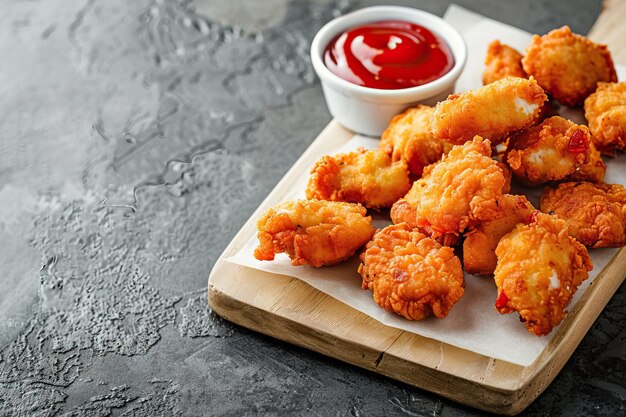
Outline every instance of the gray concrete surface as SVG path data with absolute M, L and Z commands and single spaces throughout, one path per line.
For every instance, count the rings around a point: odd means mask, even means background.
M 8 416 L 301 415 L 376 415 L 457 416 L 481 413 L 422 391 L 234 326 L 213 315 L 205 304 L 206 280 L 215 260 L 246 219 L 330 119 L 308 57 L 308 46 L 316 30 L 332 17 L 369 4 L 364 1 L 327 1 L 269 0 L 264 2 L 203 0 L 3 1 L 0 7 L 0 369 L 0 414 Z M 527 411 L 529 416 L 624 415 L 626 358 L 625 288 L 623 284 L 555 381 Z M 598 13 L 600 1 L 459 1 L 464 6 L 530 31 L 544 32 L 568 22 L 576 32 L 587 33 Z M 448 1 L 399 1 L 443 15 Z

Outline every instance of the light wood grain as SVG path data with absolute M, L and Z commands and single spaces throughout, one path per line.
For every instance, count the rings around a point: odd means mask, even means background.
M 607 45 L 614 61 L 626 66 L 626 48 L 624 48 L 626 37 L 626 0 L 605 0 L 600 14 L 594 25 L 588 34 L 589 38 L 596 42 L 602 43 Z
M 265 210 L 281 201 L 286 192 L 291 190 L 298 175 L 330 150 L 339 148 L 351 138 L 352 134 L 333 121 L 317 138 L 260 206 L 226 249 L 210 274 L 208 295 L 209 303 L 215 312 L 228 320 L 249 328 L 427 390 L 468 405 L 500 414 L 513 415 L 527 407 L 553 380 L 623 280 L 626 269 L 626 249 L 621 249 L 585 292 L 575 308 L 571 311 L 546 349 L 532 365 L 524 367 L 491 358 L 384 325 L 294 278 L 272 274 L 229 263 L 223 260 L 238 251 L 256 231 L 255 221 Z M 626 18 L 625 1 L 608 2 L 591 34 L 595 40 L 608 43 L 612 50 L 619 49 L 611 44 L 626 38 L 626 28 L 612 12 L 613 6 L 622 19 Z

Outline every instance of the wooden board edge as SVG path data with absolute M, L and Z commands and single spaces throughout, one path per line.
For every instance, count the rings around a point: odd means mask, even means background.
M 601 278 L 607 281 L 589 288 L 585 295 L 587 300 L 580 299 L 582 307 L 573 310 L 568 323 L 563 323 L 563 334 L 554 343 L 554 351 L 543 353 L 539 360 L 525 369 L 529 370 L 519 381 L 519 385 L 512 389 L 502 388 L 468 379 L 389 353 L 390 349 L 399 338 L 385 349 L 375 349 L 368 345 L 345 339 L 297 321 L 285 315 L 278 315 L 259 307 L 253 303 L 249 304 L 221 290 L 209 280 L 208 297 L 209 306 L 219 315 L 242 326 L 374 372 L 479 409 L 505 415 L 515 415 L 523 411 L 545 390 L 560 371 L 611 297 L 603 297 L 607 292 L 613 294 L 624 279 L 614 272 L 622 271 L 626 261 L 626 250 L 622 249 L 605 269 Z M 232 273 L 238 268 L 249 269 L 220 259 L 210 276 Z M 401 332 L 411 338 L 424 338 L 407 332 Z M 482 355 L 472 352 L 467 352 L 475 358 Z M 354 352 L 360 352 L 361 356 L 355 356 Z M 309 285 L 300 281 L 300 285 Z
M 208 293 L 208 302 L 213 311 L 222 318 L 252 330 L 359 367 L 407 384 L 442 396 L 478 409 L 505 415 L 514 415 L 519 409 L 520 391 L 503 389 L 481 384 L 416 363 L 363 344 L 357 344 L 352 340 L 344 339 L 303 324 L 284 316 L 277 315 L 242 301 L 220 290 L 209 282 Z M 441 381 L 435 385 L 449 387 L 446 389 L 434 389 L 428 384 L 434 381 Z M 398 378 L 396 370 L 403 368 L 406 378 Z M 356 345 L 360 355 L 354 355 Z M 306 338 L 298 336 L 307 334 Z
M 595 42 L 601 43 L 607 45 L 615 63 L 626 64 L 626 51 L 623 47 L 623 41 L 626 31 L 624 27 L 624 18 L 626 15 L 626 1 L 622 0 L 604 0 L 601 7 L 600 13 L 594 24 L 588 34 L 588 37 Z

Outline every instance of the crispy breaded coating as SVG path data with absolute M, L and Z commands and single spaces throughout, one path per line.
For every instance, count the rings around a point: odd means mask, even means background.
M 515 177 L 524 183 L 531 185 L 536 185 L 550 181 L 559 181 L 574 173 L 581 166 L 589 160 L 591 139 L 588 127 L 574 124 L 574 123 L 559 116 L 555 116 L 545 120 L 540 124 L 527 129 L 511 137 L 504 158 L 512 170 Z
M 595 146 L 593 142 L 593 135 L 590 144 L 590 152 L 588 161 L 577 168 L 575 172 L 569 175 L 564 179 L 567 181 L 585 181 L 597 183 L 603 183 L 606 171 L 606 165 L 602 158 L 600 151 Z
M 535 212 L 532 222 L 528 225 L 520 224 L 511 232 L 502 238 L 496 249 L 497 265 L 494 276 L 499 293 L 495 305 L 500 314 L 507 314 L 516 311 L 520 314 L 520 320 L 525 323 L 529 331 L 537 335 L 548 335 L 563 319 L 567 311 L 565 309 L 579 286 L 588 277 L 588 273 L 593 267 L 586 248 L 568 234 L 566 222 L 554 216 Z
M 408 191 L 411 186 L 406 162 L 402 160 L 392 162 L 391 157 L 381 151 L 367 151 L 362 148 L 354 152 L 329 156 L 325 156 L 317 162 L 312 170 L 306 191 L 306 198 L 314 199 L 360 203 L 369 208 L 377 209 L 388 208 Z
M 564 26 L 559 29 L 553 30 L 544 36 L 534 35 L 531 45 L 526 49 L 526 54 L 522 61 L 524 71 L 535 78 L 541 87 L 553 97 L 561 103 L 573 106 L 582 104 L 586 97 L 595 91 L 597 82 L 618 81 L 612 58 L 606 46 L 594 43 L 584 36 L 573 34 L 568 26 Z
M 523 56 L 515 49 L 505 44 L 501 44 L 499 40 L 494 40 L 489 44 L 485 61 L 485 68 L 482 76 L 483 86 L 509 76 L 527 78 L 527 75 L 523 69 L 521 62 Z
M 408 109 L 404 112 L 393 117 L 387 128 L 383 133 L 378 148 L 391 156 L 393 161 L 405 160 L 407 164 L 409 172 L 421 177 L 424 167 L 440 160 L 442 156 L 450 150 L 452 146 L 449 142 L 434 138 L 430 130 L 430 122 L 434 111 L 434 107 L 420 105 Z
M 476 135 L 489 139 L 494 146 L 504 141 L 510 133 L 517 131 L 532 125 L 539 115 L 547 96 L 534 79 L 526 79 L 515 77 L 507 77 L 477 89 L 460 94 L 450 95 L 447 100 L 438 103 L 435 109 L 431 123 L 432 134 L 437 138 L 447 140 L 455 144 L 461 144 L 471 139 Z
M 593 140 L 597 148 L 605 154 L 612 155 L 618 150 L 623 151 L 626 147 L 626 82 L 616 83 L 610 83 L 598 82 L 597 90 L 586 99 L 584 103 L 585 115 L 589 125 Z
M 496 161 L 497 165 L 500 167 L 503 172 L 505 179 L 505 184 L 502 190 L 503 194 L 509 193 L 511 189 L 512 173 L 512 172 L 508 165 L 500 161 Z
M 432 239 L 404 224 L 397 224 L 377 231 L 373 239 L 367 244 L 366 249 L 360 256 L 361 261 L 359 272 L 363 279 L 363 288 L 373 291 L 374 301 L 387 311 L 392 312 L 411 320 L 421 320 L 431 315 L 440 318 L 445 318 L 453 306 L 464 294 L 464 277 L 460 261 L 454 254 L 452 248 L 443 246 Z
M 501 238 L 514 229 L 516 225 L 521 223 L 526 224 L 530 222 L 531 216 L 536 210 L 525 196 L 506 194 L 492 201 L 490 209 L 495 209 L 495 215 L 490 211 L 484 214 L 476 209 L 475 216 L 478 222 L 473 228 L 466 233 L 466 237 L 463 243 L 463 264 L 466 272 L 470 274 L 485 275 L 492 274 L 496 267 L 497 259 L 495 250 Z M 486 220 L 481 220 L 484 216 Z
M 554 214 L 567 222 L 570 235 L 586 246 L 594 248 L 607 247 L 620 247 L 626 245 L 626 191 L 621 184 L 594 184 L 586 182 L 569 182 L 560 184 L 555 189 L 547 187 L 541 196 L 540 207 L 541 211 Z
M 273 260 L 276 253 L 287 252 L 294 266 L 309 265 L 316 267 L 335 264 L 350 257 L 373 236 L 375 230 L 370 216 L 366 216 L 366 209 L 358 204 L 312 200 L 299 200 L 282 203 L 270 209 L 257 221 L 259 246 L 254 250 L 254 256 L 260 260 Z
M 428 224 L 425 222 L 419 222 L 423 226 L 418 226 L 418 220 L 417 209 L 415 205 L 410 204 L 404 197 L 394 204 L 390 212 L 391 218 L 394 224 L 403 223 L 403 220 L 407 220 L 411 228 L 424 234 L 432 238 L 442 245 L 447 246 L 456 246 L 460 244 L 462 240 L 461 234 L 457 232 L 444 232 L 442 233 L 434 229 Z M 413 194 L 417 196 L 417 191 Z
M 429 233 L 435 238 L 448 235 L 457 236 L 473 223 L 472 211 L 487 200 L 492 200 L 502 195 L 507 179 L 496 161 L 490 158 L 491 148 L 489 140 L 476 136 L 473 141 L 453 147 L 442 161 L 431 166 L 422 178 L 416 181 L 405 197 L 394 204 L 391 210 L 391 218 L 394 223 L 407 223 L 410 227 L 421 228 Z

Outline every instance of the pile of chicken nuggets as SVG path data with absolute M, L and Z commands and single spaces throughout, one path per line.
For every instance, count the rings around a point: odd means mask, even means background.
M 587 248 L 619 247 L 626 244 L 626 191 L 622 185 L 603 183 L 607 167 L 601 155 L 612 156 L 624 149 L 626 141 L 626 82 L 619 83 L 608 48 L 574 33 L 566 26 L 542 36 L 535 35 L 524 55 L 496 40 L 488 48 L 482 88 L 451 96 L 434 107 L 417 105 L 394 117 L 383 134 L 378 149 L 324 156 L 312 169 L 305 200 L 285 202 L 269 210 L 258 222 L 259 245 L 254 254 L 259 260 L 273 260 L 276 253 L 287 252 L 294 265 L 326 266 L 342 262 L 361 250 L 359 271 L 363 288 L 371 290 L 378 306 L 413 321 L 432 316 L 444 319 L 465 292 L 464 273 L 493 277 L 497 290 L 495 309 L 502 314 L 517 312 L 530 333 L 546 335 L 565 318 L 566 309 L 579 285 L 588 278 L 592 265 Z M 584 106 L 588 127 L 555 115 L 555 106 Z M 523 195 L 511 194 L 511 181 L 531 187 L 544 187 L 538 209 Z M 366 210 L 389 213 L 393 224 L 376 231 Z

